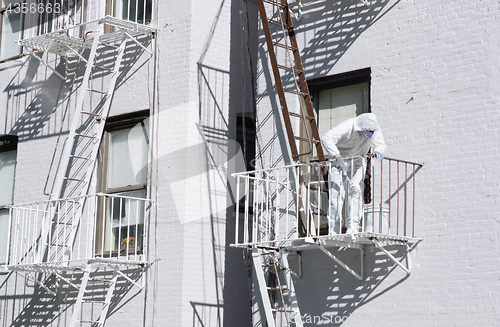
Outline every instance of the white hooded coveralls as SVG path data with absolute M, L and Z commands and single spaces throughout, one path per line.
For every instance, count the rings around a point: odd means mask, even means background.
M 333 159 L 335 156 L 340 155 L 345 158 L 366 155 L 371 147 L 373 152 L 385 154 L 387 148 L 376 117 L 373 113 L 366 113 L 350 119 L 346 120 L 330 130 L 321 138 L 322 146 L 326 150 L 329 159 Z M 329 188 L 330 208 L 328 216 L 329 224 L 329 234 L 336 234 L 340 233 L 340 225 L 345 191 L 344 187 L 345 181 L 341 171 L 332 167 L 329 174 Z M 362 201 L 362 192 L 357 193 L 349 192 L 345 210 L 347 210 L 346 221 L 347 232 L 357 232 L 363 214 Z M 364 157 L 345 160 L 346 168 L 346 173 L 353 184 L 361 188 L 361 183 L 364 179 L 364 175 L 366 168 L 366 161 Z M 367 138 L 359 134 L 358 131 L 374 131 L 372 138 Z

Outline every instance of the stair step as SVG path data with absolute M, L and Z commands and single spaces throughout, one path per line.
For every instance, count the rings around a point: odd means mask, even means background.
M 279 291 L 286 292 L 291 291 L 288 288 L 284 287 L 268 287 L 266 288 L 270 291 Z
M 295 311 L 291 310 L 281 309 L 277 309 L 273 308 L 272 311 L 277 312 L 281 312 L 292 313 Z
M 302 96 L 305 97 L 310 95 L 307 93 L 302 92 L 295 90 L 284 88 L 283 89 L 284 91 L 290 93 Z
M 316 118 L 311 116 L 298 114 L 297 113 L 289 112 L 289 115 L 294 117 L 303 118 L 310 120 L 314 120 Z
M 292 72 L 295 72 L 297 74 L 302 74 L 303 72 L 303 71 L 295 69 L 296 68 L 292 68 L 282 65 L 277 64 L 278 68 Z
M 87 300 L 83 299 L 82 302 L 87 303 L 97 303 L 106 304 L 106 302 L 105 301 L 95 300 Z
M 299 50 L 295 47 L 290 46 L 277 42 L 273 42 L 273 45 L 278 47 L 282 47 L 281 48 L 293 51 L 297 51 Z
M 282 22 L 270 19 L 268 21 L 273 24 L 281 27 L 283 24 L 283 28 L 284 27 L 288 29 L 292 28 L 293 27 L 285 23 L 282 23 Z
M 95 139 L 96 138 L 95 136 L 91 136 L 83 134 L 74 134 L 77 136 L 82 137 Z
M 109 92 L 107 92 L 91 89 L 87 88 L 88 91 L 102 94 L 107 95 L 109 95 Z
M 77 322 L 82 323 L 96 324 L 100 324 L 100 322 L 99 321 L 87 320 L 77 320 Z
M 108 71 L 113 72 L 114 70 L 110 68 L 99 66 L 95 65 L 92 67 L 96 67 L 95 68 Z
M 72 157 L 78 159 L 86 160 L 90 160 L 92 161 L 95 160 L 89 157 L 84 157 L 73 155 L 69 155 Z
M 295 139 L 301 141 L 309 142 L 319 144 L 320 142 L 319 140 L 309 139 L 301 137 L 295 136 Z
M 66 180 L 81 182 L 87 183 L 87 181 L 83 180 L 77 179 L 66 177 L 63 178 Z
M 94 116 L 99 118 L 102 119 L 105 117 L 99 114 L 93 113 L 91 112 L 81 111 L 82 115 L 83 114 Z
M 268 0 L 263 0 L 263 2 L 265 2 L 269 4 L 283 8 L 286 7 L 283 4 L 276 1 Z

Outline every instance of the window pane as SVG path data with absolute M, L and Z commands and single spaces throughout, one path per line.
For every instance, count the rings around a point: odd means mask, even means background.
M 14 178 L 17 150 L 12 150 L 14 151 L 0 152 L 0 185 L 1 183 L 0 192 L 0 205 L 12 204 L 13 200 L 14 182 Z
M 9 215 L 9 210 L 7 209 L 0 209 L 0 264 L 6 263 L 6 257 L 8 253 L 8 237 L 9 229 L 8 231 Z
M 141 252 L 143 244 L 143 238 L 145 205 L 144 201 L 139 200 L 115 197 L 108 197 L 106 201 L 105 238 L 105 251 L 116 251 L 120 248 L 120 251 L 128 250 L 134 252 L 136 248 Z M 146 198 L 146 190 L 139 190 L 115 194 L 118 195 L 136 198 Z
M 110 133 L 108 158 L 107 185 L 107 189 L 135 185 L 146 185 L 147 168 L 148 130 L 147 121 L 130 128 L 114 131 Z
M 322 136 L 329 130 L 344 121 L 350 118 L 353 118 L 363 113 L 368 112 L 368 82 L 355 85 L 326 90 L 319 92 L 319 116 L 318 120 L 319 130 L 319 134 Z
M 21 28 L 21 13 L 14 13 L 14 11 L 9 12 L 9 13 L 5 11 L 2 15 L 2 21 L 0 53 L 0 59 L 4 59 L 12 57 L 21 54 L 21 46 L 17 45 L 16 41 L 20 40 L 22 31 Z M 18 1 L 3 1 L 4 6 L 2 7 L 8 6 L 9 3 L 15 3 Z
M 136 22 L 141 23 L 151 23 L 152 0 L 116 0 L 115 5 L 115 17 Z

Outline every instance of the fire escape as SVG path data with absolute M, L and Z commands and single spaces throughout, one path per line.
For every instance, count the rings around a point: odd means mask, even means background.
M 64 115 L 71 118 L 68 138 L 64 142 L 59 140 L 55 151 L 60 159 L 53 164 L 57 167 L 48 201 L 10 206 L 9 242 L 10 246 L 6 267 L 10 271 L 23 272 L 48 293 L 56 296 L 58 291 L 47 283 L 55 278 L 58 283 L 66 283 L 77 295 L 69 305 L 74 304 L 70 320 L 67 326 L 85 325 L 104 326 L 117 284 L 124 281 L 140 288 L 144 288 L 144 278 L 139 278 L 150 265 L 147 248 L 147 224 L 152 204 L 148 199 L 98 193 L 90 194 L 98 153 L 114 94 L 127 52 L 138 51 L 153 54 L 143 39 L 151 39 L 156 31 L 144 17 L 116 17 L 90 11 L 84 12 L 83 7 L 77 24 L 64 24 L 62 29 L 21 40 L 20 44 L 29 51 L 32 57 L 41 61 L 58 76 L 65 80 L 64 76 L 38 55 L 41 51 L 76 61 L 80 70 L 81 82 L 71 88 L 78 89 L 75 105 Z M 69 17 L 63 17 L 67 23 Z
M 297 43 L 289 6 L 286 0 L 257 0 L 261 21 L 280 105 L 290 151 L 294 164 L 286 166 L 233 174 L 237 181 L 237 199 L 242 199 L 236 206 L 236 230 L 234 246 L 251 250 L 253 260 L 254 294 L 260 294 L 261 314 L 268 326 L 302 326 L 300 306 L 294 287 L 294 279 L 301 279 L 301 274 L 293 271 L 288 264 L 288 256 L 292 254 L 300 256 L 303 250 L 319 250 L 359 280 L 364 280 L 364 251 L 367 246 L 373 247 L 382 252 L 399 267 L 410 275 L 409 252 L 417 246 L 422 239 L 415 237 L 415 174 L 422 168 L 422 164 L 393 158 L 385 158 L 383 162 L 369 159 L 369 183 L 360 190 L 365 194 L 364 217 L 359 232 L 351 234 L 329 234 L 328 227 L 329 204 L 328 197 L 328 173 L 332 168 L 332 163 L 326 160 L 321 145 L 313 107 Z M 354 269 L 344 262 L 337 253 L 339 248 L 359 249 L 360 269 Z M 401 246 L 406 253 L 405 260 L 398 259 L 388 250 L 388 246 Z M 346 200 L 353 190 L 346 186 Z M 291 103 L 298 104 L 298 110 L 291 110 Z M 317 157 L 318 161 L 311 161 L 312 155 Z M 343 219 L 349 210 L 344 208 Z M 345 160 L 355 160 L 358 158 L 345 158 Z

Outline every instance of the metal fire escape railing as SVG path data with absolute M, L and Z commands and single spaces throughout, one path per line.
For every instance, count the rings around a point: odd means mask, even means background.
M 151 206 L 151 201 L 147 199 L 113 195 L 100 193 L 86 196 L 15 205 L 10 206 L 10 230 L 9 239 L 10 249 L 5 260 L 8 269 L 19 271 L 37 272 L 41 269 L 46 270 L 50 267 L 66 267 L 71 260 L 73 266 L 83 267 L 88 261 L 146 263 L 145 250 L 147 239 L 143 229 L 149 222 Z M 72 224 L 79 212 L 81 212 L 81 222 L 74 237 L 67 226 Z M 44 243 L 49 239 L 53 242 L 49 248 Z M 51 226 L 48 231 L 43 231 L 47 226 Z M 48 235 L 47 239 L 41 238 L 44 234 Z
M 97 7 L 89 8 L 84 18 L 82 1 L 75 1 L 74 12 L 65 11 L 66 17 L 57 16 L 56 21 L 64 22 L 61 29 L 24 39 L 18 42 L 30 51 L 32 57 L 41 61 L 57 75 L 65 80 L 64 76 L 36 54 L 41 51 L 64 57 L 75 56 L 85 69 L 73 112 L 63 115 L 72 117 L 68 139 L 64 142 L 58 142 L 54 154 L 61 153 L 48 201 L 31 204 L 16 205 L 10 206 L 9 229 L 9 250 L 5 266 L 9 271 L 25 271 L 29 278 L 33 272 L 40 275 L 32 279 L 50 294 L 57 295 L 45 282 L 51 274 L 79 290 L 76 303 L 68 325 L 72 327 L 85 323 L 95 326 L 104 326 L 118 278 L 122 278 L 139 287 L 143 287 L 123 272 L 128 269 L 145 270 L 149 264 L 147 250 L 147 228 L 152 202 L 146 199 L 100 194 L 88 195 L 106 120 L 109 112 L 125 52 L 134 49 L 153 54 L 141 41 L 153 36 L 156 31 L 154 27 L 140 23 L 148 22 L 144 13 L 140 22 L 138 2 L 142 3 L 145 11 L 147 3 L 151 14 L 151 1 L 135 0 L 135 7 L 131 9 L 131 1 L 127 1 L 128 7 L 120 7 L 122 12 L 129 13 L 122 19 L 102 14 Z M 92 310 L 98 315 L 88 320 L 79 320 L 85 303 L 99 306 L 101 310 Z M 93 293 L 95 280 L 107 292 L 104 299 L 98 300 Z M 81 276 L 68 277 L 63 274 L 68 271 L 79 272 Z M 127 47 L 128 42 L 134 43 L 136 47 Z M 132 22 L 131 18 L 130 13 L 136 13 Z M 92 15 L 103 18 L 89 19 Z M 93 79 L 99 79 L 100 83 L 93 83 Z M 62 146 L 62 150 L 57 151 L 57 146 Z M 81 16 L 75 14 L 80 9 Z
M 325 165 L 331 170 L 332 162 L 328 161 L 297 164 L 281 167 L 233 174 L 237 181 L 237 197 L 242 199 L 236 206 L 236 224 L 237 228 L 234 246 L 246 247 L 263 246 L 279 247 L 292 245 L 296 240 L 310 238 L 361 238 L 372 234 L 393 241 L 415 239 L 416 174 L 423 164 L 386 157 L 382 162 L 372 159 L 369 173 L 360 189 L 365 198 L 363 223 L 358 233 L 352 235 L 338 234 L 329 235 L 328 224 L 329 207 L 328 194 L 328 182 L 323 180 L 322 169 Z M 346 187 L 346 198 L 349 198 L 350 188 Z M 299 181 L 299 176 L 303 176 L 304 182 Z M 353 160 L 356 158 L 346 158 L 345 160 Z

